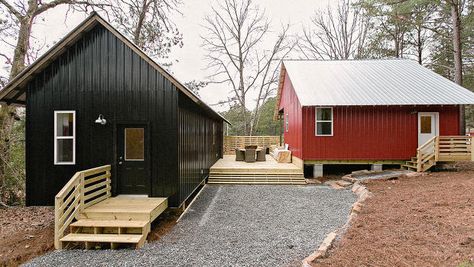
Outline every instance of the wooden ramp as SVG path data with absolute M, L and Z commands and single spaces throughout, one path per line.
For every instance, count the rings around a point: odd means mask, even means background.
M 240 161 L 235 161 L 235 156 L 231 155 L 224 155 L 224 157 L 218 161 L 211 167 L 208 182 L 210 184 L 287 184 L 302 185 L 306 184 L 303 171 L 302 169 L 291 163 L 279 163 L 274 160 L 272 156 L 266 155 L 266 161 L 262 162 L 247 163 Z
M 150 231 L 150 225 L 168 206 L 168 198 L 150 198 L 146 196 L 138 196 L 126 195 L 111 197 L 110 187 L 111 165 L 107 165 L 79 172 L 77 172 L 55 197 L 55 249 L 61 249 L 71 244 L 82 245 L 87 249 L 98 246 L 113 249 L 122 246 L 133 246 L 137 248 L 143 246 Z

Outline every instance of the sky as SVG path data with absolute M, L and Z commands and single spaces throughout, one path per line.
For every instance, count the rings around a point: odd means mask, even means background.
M 201 46 L 201 36 L 206 34 L 202 26 L 204 17 L 211 12 L 211 7 L 217 0 L 183 0 L 183 4 L 180 10 L 182 14 L 175 14 L 173 19 L 183 35 L 183 40 L 184 44 L 182 48 L 175 47 L 170 55 L 170 57 L 174 62 L 170 70 L 175 77 L 183 83 L 192 80 L 205 80 L 211 74 L 209 70 L 205 69 L 206 63 L 203 59 L 205 52 Z M 254 2 L 263 10 L 271 21 L 272 30 L 276 34 L 279 30 L 281 25 L 286 24 L 290 25 L 290 34 L 296 34 L 301 33 L 303 26 L 308 26 L 312 17 L 317 10 L 324 9 L 329 5 L 334 5 L 338 0 L 255 0 Z M 85 14 L 75 13 L 71 14 L 65 19 L 66 8 L 60 7 L 47 12 L 44 16 L 44 21 L 40 19 L 33 29 L 33 35 L 41 42 L 51 45 L 60 39 L 87 17 Z M 200 97 L 207 103 L 212 105 L 221 100 L 227 99 L 230 88 L 223 84 L 217 85 L 211 84 L 200 90 Z M 218 110 L 223 110 L 227 107 L 212 106 Z M 269 36 L 267 44 L 271 46 L 272 36 Z M 3 69 L 5 66 L 0 65 Z

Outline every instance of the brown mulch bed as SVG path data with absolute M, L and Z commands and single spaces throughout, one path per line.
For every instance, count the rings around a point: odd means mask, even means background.
M 54 247 L 54 212 L 53 208 L 47 207 L 12 207 L 10 208 L 4 208 L 0 209 L 0 266 L 16 266 L 28 260 L 53 249 Z
M 457 172 L 436 172 L 425 176 L 408 178 L 391 181 L 378 181 L 370 180 L 366 182 L 368 188 L 374 195 L 365 202 L 361 213 L 356 217 L 351 226 L 332 250 L 329 257 L 318 262 L 315 266 L 460 266 L 474 266 L 474 163 L 460 163 Z

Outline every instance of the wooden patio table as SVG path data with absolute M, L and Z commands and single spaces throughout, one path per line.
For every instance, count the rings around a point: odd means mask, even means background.
M 256 149 L 255 150 L 255 157 L 256 155 L 256 154 L 260 152 L 261 150 L 262 152 L 262 148 L 258 148 Z M 246 149 L 244 148 L 240 148 L 239 151 L 241 151 L 245 153 Z

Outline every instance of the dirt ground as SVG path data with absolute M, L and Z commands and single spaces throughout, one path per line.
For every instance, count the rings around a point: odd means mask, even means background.
M 331 251 L 329 258 L 320 261 L 314 266 L 470 266 L 474 266 L 474 163 L 459 163 L 457 172 L 434 172 L 428 175 L 414 178 L 404 178 L 392 181 L 367 181 L 366 183 L 373 196 L 366 201 L 360 215 L 357 216 L 350 227 Z
M 54 247 L 54 212 L 52 208 L 48 207 L 12 207 L 10 208 L 4 208 L 0 209 L 0 266 L 15 266 L 30 259 L 53 249 Z
M 54 249 L 54 209 L 51 207 L 13 207 L 9 208 L 0 208 L 0 266 L 16 266 L 31 259 Z M 155 220 L 152 226 L 152 230 L 148 237 L 148 241 L 152 242 L 158 240 L 171 229 L 176 223 L 177 219 L 182 212 L 177 209 L 170 209 Z

